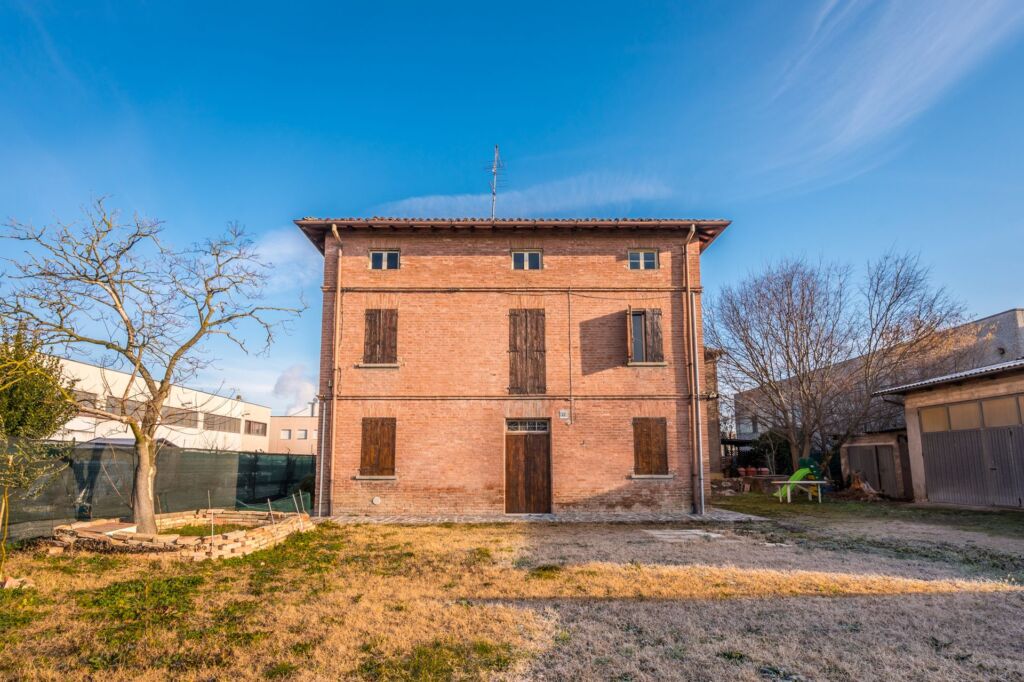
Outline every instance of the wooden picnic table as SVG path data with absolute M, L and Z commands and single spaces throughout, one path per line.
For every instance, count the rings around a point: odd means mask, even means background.
M 786 499 L 787 503 L 792 503 L 792 493 L 794 486 L 800 489 L 807 492 L 809 501 L 813 499 L 813 493 L 817 491 L 818 503 L 820 504 L 822 500 L 822 486 L 827 485 L 827 481 L 805 480 L 795 482 L 785 481 L 773 481 L 774 484 L 778 486 L 786 485 L 790 486 L 786 490 Z M 779 496 L 780 504 L 783 497 Z

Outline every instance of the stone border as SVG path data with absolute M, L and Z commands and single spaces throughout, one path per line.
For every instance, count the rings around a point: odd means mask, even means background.
M 206 509 L 156 515 L 158 534 L 140 534 L 128 527 L 109 530 L 112 526 L 126 526 L 117 519 L 98 519 L 58 526 L 54 530 L 54 537 L 66 545 L 72 545 L 79 539 L 109 545 L 111 549 L 144 552 L 177 553 L 179 559 L 186 561 L 197 561 L 238 557 L 277 545 L 293 533 L 311 529 L 314 525 L 306 513 L 243 511 L 224 509 Z M 181 536 L 168 531 L 187 525 L 211 523 L 211 517 L 213 523 L 249 526 L 245 529 L 211 536 Z

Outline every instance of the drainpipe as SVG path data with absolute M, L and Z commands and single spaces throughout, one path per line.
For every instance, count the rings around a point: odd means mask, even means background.
M 323 516 L 323 510 L 324 472 L 327 455 L 325 446 L 331 444 L 331 457 L 332 461 L 329 476 L 328 491 L 333 491 L 334 471 L 333 435 L 335 430 L 335 391 L 337 376 L 338 335 L 341 285 L 340 281 L 341 273 L 341 241 L 336 224 L 331 223 L 331 232 L 338 244 L 337 265 L 335 278 L 336 282 L 334 301 L 332 348 L 330 374 L 327 384 L 328 391 L 323 395 L 321 400 L 319 441 L 320 445 L 320 463 L 318 479 L 318 493 L 317 516 Z M 328 403 L 330 407 L 330 442 L 326 435 Z M 329 504 L 328 515 L 332 511 Z
M 336 429 L 336 403 L 335 399 L 340 381 L 340 369 L 338 364 L 342 311 L 341 301 L 342 249 L 341 241 L 336 224 L 332 222 L 331 227 L 332 234 L 338 244 L 335 283 L 332 347 L 332 365 L 333 379 L 330 383 L 331 389 L 330 435 L 331 441 L 331 465 L 328 478 L 329 488 L 329 493 L 332 497 L 328 509 L 329 514 L 333 514 L 333 495 L 335 475 L 334 436 Z
M 703 439 L 700 418 L 700 384 L 697 335 L 695 319 L 695 293 L 691 290 L 688 260 L 688 247 L 696 234 L 696 225 L 692 223 L 683 248 L 684 290 L 684 305 L 686 309 L 686 333 L 690 347 L 689 351 L 691 372 L 689 379 L 690 396 L 691 448 L 695 461 L 691 462 L 692 467 L 691 484 L 693 492 L 693 512 L 703 516 L 705 509 L 703 459 Z
M 324 436 L 325 430 L 325 410 L 327 393 L 321 396 L 321 397 L 321 406 L 319 418 L 319 433 L 318 437 L 319 443 L 318 453 L 319 457 L 319 472 L 317 476 L 318 487 L 317 498 L 317 517 L 323 516 L 323 484 L 325 453 L 324 448 L 325 440 Z M 328 390 L 330 390 L 330 381 L 328 384 Z

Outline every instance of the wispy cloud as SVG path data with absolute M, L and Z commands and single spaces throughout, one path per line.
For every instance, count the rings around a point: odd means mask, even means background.
M 906 2 L 898 0 L 829 0 L 809 22 L 807 37 L 797 48 L 781 73 L 766 114 L 774 116 L 789 133 L 782 141 L 788 153 L 774 156 L 774 168 L 798 167 L 822 173 L 889 138 L 891 134 L 935 104 L 950 88 L 1024 28 L 1024 3 L 1019 0 L 930 0 L 926 2 Z
M 79 93 L 83 93 L 84 89 L 81 82 L 66 62 L 42 19 L 31 2 L 19 2 L 18 5 L 21 10 L 30 20 L 35 30 L 41 46 L 54 72 L 64 80 L 65 84 L 73 87 Z
M 256 247 L 262 258 L 273 266 L 267 289 L 272 292 L 293 291 L 320 282 L 323 264 L 321 256 L 316 249 L 302 234 L 298 229 L 293 227 L 276 229 L 265 233 L 256 239 Z
M 535 185 L 519 190 L 499 192 L 496 213 L 502 217 L 547 216 L 618 205 L 626 205 L 636 201 L 652 200 L 671 196 L 671 189 L 658 179 L 637 175 L 602 173 L 591 173 Z M 411 197 L 379 206 L 374 211 L 380 214 L 401 217 L 446 217 L 453 216 L 474 217 L 490 215 L 490 194 L 476 194 L 431 195 Z

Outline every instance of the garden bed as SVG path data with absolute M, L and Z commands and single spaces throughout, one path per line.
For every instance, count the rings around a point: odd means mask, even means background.
M 114 519 L 97 519 L 60 526 L 54 528 L 54 537 L 65 546 L 86 545 L 91 549 L 126 552 L 176 552 L 183 561 L 198 561 L 242 556 L 276 545 L 292 534 L 313 527 L 310 517 L 304 513 L 245 511 L 222 509 L 207 509 L 156 515 L 158 534 L 137 533 L 134 525 Z M 211 528 L 211 534 L 197 536 L 194 532 L 197 527 Z M 188 528 L 188 534 L 173 533 L 176 528 Z M 220 532 L 225 526 L 239 528 L 228 532 Z

